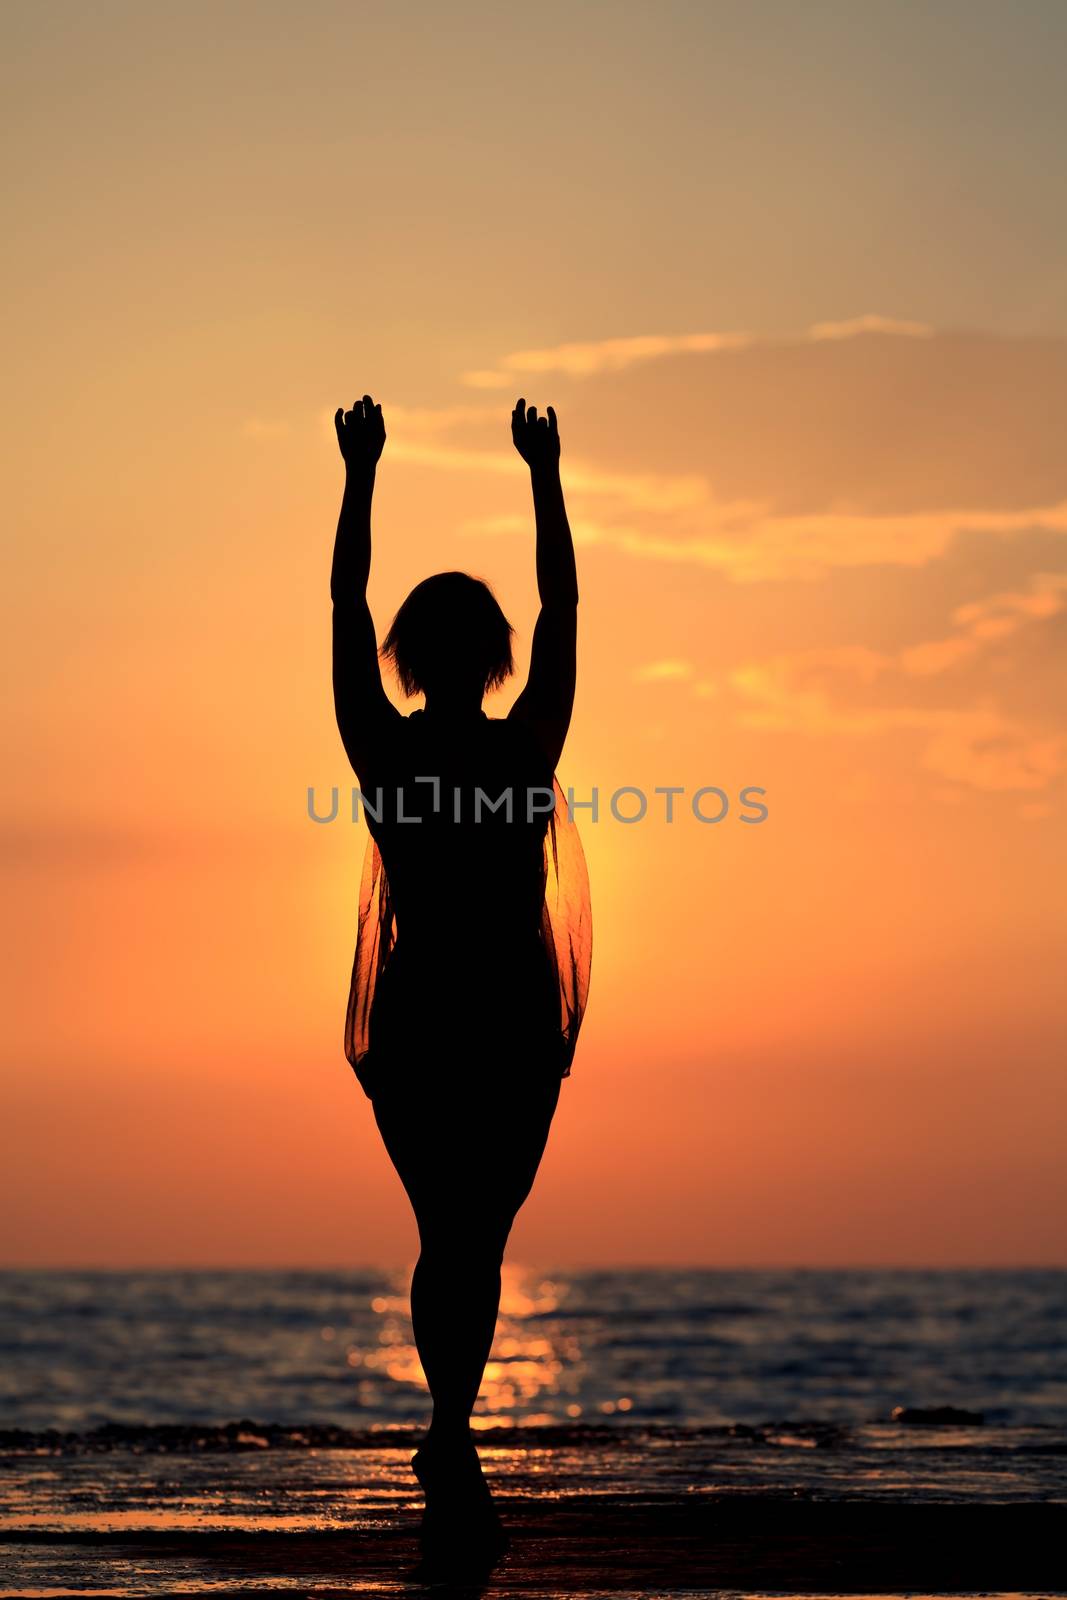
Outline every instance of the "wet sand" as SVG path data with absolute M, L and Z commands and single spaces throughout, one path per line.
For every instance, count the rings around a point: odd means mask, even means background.
M 788 1595 L 1004 1592 L 1053 1593 L 1067 1580 L 1067 1508 L 1059 1505 L 914 1505 L 849 1501 L 809 1503 L 760 1496 L 695 1494 L 689 1498 L 656 1500 L 577 1495 L 560 1502 L 501 1499 L 501 1511 L 512 1534 L 512 1549 L 484 1582 L 453 1573 L 444 1588 L 484 1594 L 575 1597 L 774 1592 Z M 7 1528 L 0 1537 L 1 1594 L 85 1593 L 140 1594 L 192 1592 L 240 1596 L 274 1589 L 318 1596 L 418 1594 L 432 1575 L 415 1576 L 417 1513 L 407 1510 L 353 1530 L 214 1532 L 167 1529 L 107 1533 Z
M 1043 1594 L 1067 1592 L 1067 1443 L 1061 1429 L 876 1425 L 855 1429 L 797 1424 L 683 1430 L 666 1427 L 499 1430 L 479 1444 L 486 1471 L 513 1545 L 485 1584 L 451 1581 L 447 1591 L 566 1599 L 665 1600 L 675 1595 Z M 83 1435 L 9 1433 L 0 1444 L 0 1595 L 250 1595 L 274 1591 L 310 1596 L 428 1594 L 427 1573 L 416 1578 L 421 1497 L 408 1465 L 415 1433 L 357 1434 L 334 1428 L 287 1429 L 246 1421 L 221 1428 L 109 1428 Z

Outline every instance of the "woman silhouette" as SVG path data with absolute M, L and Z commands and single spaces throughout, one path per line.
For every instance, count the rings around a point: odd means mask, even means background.
M 505 720 L 487 718 L 482 697 L 513 672 L 510 626 L 487 584 L 459 572 L 440 573 L 419 584 L 400 607 L 382 648 L 406 694 L 424 694 L 425 708 L 403 717 L 383 692 L 375 632 L 366 598 L 371 552 L 370 515 L 376 469 L 386 438 L 381 408 L 366 395 L 334 419 L 347 474 L 332 570 L 334 703 L 341 739 L 359 781 L 371 837 L 364 868 L 357 944 L 346 1025 L 346 1053 L 370 1099 L 385 1146 L 413 1206 L 421 1246 L 410 1289 L 414 1336 L 434 1405 L 429 1431 L 411 1464 L 427 1498 L 421 1538 L 428 1554 L 458 1547 L 495 1556 L 506 1544 L 474 1446 L 469 1423 L 494 1335 L 500 1295 L 500 1265 L 512 1222 L 532 1187 L 582 1020 L 589 974 L 590 930 L 584 859 L 554 775 L 569 725 L 575 686 L 577 586 L 573 549 L 559 472 L 560 443 L 555 411 L 542 418 L 520 398 L 512 414 L 512 440 L 531 472 L 536 525 L 536 570 L 541 606 L 533 637 L 529 679 Z

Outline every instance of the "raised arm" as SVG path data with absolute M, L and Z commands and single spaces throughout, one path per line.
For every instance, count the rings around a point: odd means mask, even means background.
M 560 473 L 560 443 L 555 410 L 548 406 L 546 417 L 538 417 L 536 407 L 528 408 L 520 397 L 512 414 L 512 434 L 517 450 L 530 467 L 536 526 L 536 573 L 541 607 L 534 631 L 528 682 L 511 709 L 510 717 L 527 722 L 554 769 L 560 758 L 571 718 L 576 679 L 577 580 L 572 538 L 566 512 Z
M 381 409 L 367 394 L 347 413 L 340 407 L 334 418 L 341 454 L 345 462 L 346 480 L 335 540 L 331 580 L 333 608 L 333 681 L 336 719 L 344 748 L 360 782 L 369 786 L 390 727 L 401 716 L 385 694 L 381 678 L 375 632 L 366 596 L 371 556 L 371 511 L 376 469 L 386 439 Z

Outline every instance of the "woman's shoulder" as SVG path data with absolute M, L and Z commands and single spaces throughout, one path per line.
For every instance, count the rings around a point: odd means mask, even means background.
M 502 746 L 506 748 L 510 755 L 536 774 L 541 782 L 551 784 L 554 776 L 552 766 L 533 729 L 525 719 L 517 717 L 492 719 L 492 726 L 500 730 L 497 736 Z

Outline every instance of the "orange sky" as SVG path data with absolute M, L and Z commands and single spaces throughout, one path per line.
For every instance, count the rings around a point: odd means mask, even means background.
M 1064 646 L 1067 639 L 1067 242 L 1053 151 L 1063 140 L 1063 10 L 1028 6 L 733 6 L 458 8 L 249 5 L 5 7 L 6 367 L 5 787 L 0 831 L 6 892 L 3 1178 L 9 1264 L 359 1264 L 410 1259 L 415 1230 L 341 1046 L 364 829 L 308 822 L 305 790 L 351 784 L 331 716 L 328 571 L 341 479 L 330 415 L 367 389 L 382 401 L 389 433 L 376 502 L 372 604 L 381 630 L 415 580 L 454 565 L 491 579 L 526 652 L 536 604 L 529 487 L 508 435 L 515 395 L 557 406 L 582 589 L 578 700 L 561 781 L 602 792 L 602 821 L 583 824 L 596 921 L 591 1007 L 539 1182 L 514 1234 L 514 1255 L 548 1262 L 959 1263 L 1063 1261 Z M 767 789 L 767 823 L 611 820 L 606 800 L 619 785 Z

